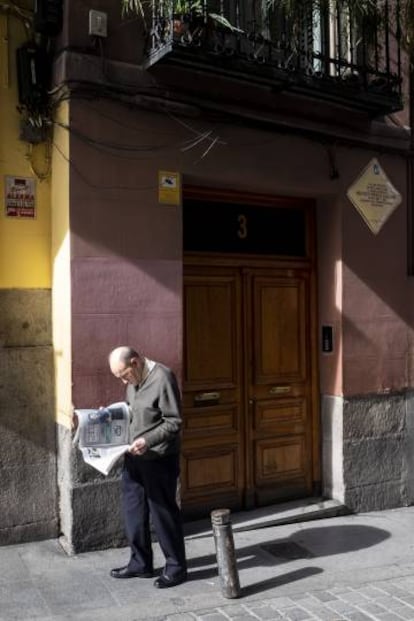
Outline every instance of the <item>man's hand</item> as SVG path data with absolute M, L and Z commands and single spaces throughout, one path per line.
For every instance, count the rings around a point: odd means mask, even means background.
M 141 455 L 145 453 L 148 447 L 147 446 L 146 441 L 144 437 L 138 437 L 133 441 L 128 450 L 132 455 Z

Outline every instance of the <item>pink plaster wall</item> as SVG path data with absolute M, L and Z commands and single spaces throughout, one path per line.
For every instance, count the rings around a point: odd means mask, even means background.
M 317 215 L 318 258 L 317 264 L 318 270 L 319 342 L 321 346 L 321 330 L 324 325 L 331 326 L 333 330 L 333 351 L 328 353 L 320 352 L 320 388 L 322 394 L 335 395 L 341 395 L 343 391 L 342 338 L 342 228 L 341 224 L 342 216 L 341 206 L 334 196 L 318 200 Z
M 343 330 L 344 394 L 384 393 L 405 388 L 413 381 L 408 375 L 409 337 L 413 320 L 413 308 L 410 302 L 412 291 L 412 280 L 407 275 L 407 242 L 406 233 L 407 221 L 406 200 L 401 204 L 391 216 L 377 235 L 373 234 L 353 206 L 344 212 L 343 225 L 344 270 L 343 275 Z M 380 163 L 390 179 L 403 195 L 405 194 L 405 167 L 403 159 L 379 156 Z M 355 155 L 352 164 L 354 178 L 358 176 L 369 160 Z
M 107 367 L 107 357 L 112 348 L 124 344 L 132 345 L 151 358 L 161 361 L 174 369 L 180 379 L 181 373 L 182 324 L 181 288 L 182 284 L 181 237 L 181 209 L 175 206 L 159 204 L 157 198 L 157 176 L 155 170 L 150 178 L 147 170 L 142 170 L 139 160 L 112 156 L 107 150 L 96 149 L 85 141 L 71 136 L 71 160 L 74 165 L 71 177 L 71 192 L 70 223 L 71 233 L 73 402 L 78 407 L 97 406 L 122 397 L 125 388 L 111 376 Z M 122 120 L 114 115 L 115 122 L 110 122 L 99 114 L 99 108 L 72 105 L 72 123 L 83 135 L 122 145 L 132 138 L 138 142 L 140 134 L 131 130 L 131 125 L 122 125 Z M 134 126 L 134 117 L 128 120 Z
M 141 350 L 152 359 L 159 360 L 172 367 L 180 376 L 181 350 L 181 302 L 179 294 L 181 283 L 181 263 L 177 261 L 138 260 L 134 262 L 119 257 L 78 257 L 72 261 L 72 276 L 73 322 L 72 326 L 73 348 L 73 375 L 75 384 L 74 399 L 75 403 L 97 406 L 122 396 L 124 391 L 123 385 L 114 381 L 107 368 L 107 357 L 110 350 L 119 345 L 128 344 Z
M 318 311 L 318 333 L 320 390 L 322 394 L 345 395 L 386 391 L 413 384 L 412 360 L 414 355 L 410 328 L 413 324 L 412 283 L 406 274 L 406 207 L 404 202 L 390 218 L 378 235 L 373 235 L 346 196 L 347 189 L 373 157 L 377 156 L 396 187 L 405 195 L 406 180 L 403 160 L 397 156 L 380 156 L 372 150 L 337 148 L 335 158 L 339 176 L 334 179 L 325 146 L 307 139 L 196 118 L 176 118 L 172 115 L 146 111 L 101 100 L 90 102 L 72 101 L 71 106 L 71 217 L 74 398 L 87 407 L 86 397 L 95 402 L 115 398 L 116 387 L 106 368 L 106 355 L 113 346 L 128 341 L 181 372 L 182 312 L 182 224 L 180 207 L 158 204 L 158 170 L 181 171 L 184 183 L 241 191 L 315 198 L 317 203 Z M 332 355 L 321 354 L 320 331 L 323 324 L 334 325 L 334 351 Z M 208 140 L 199 137 L 209 132 Z

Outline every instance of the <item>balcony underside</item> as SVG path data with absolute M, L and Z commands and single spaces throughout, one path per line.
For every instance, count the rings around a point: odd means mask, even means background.
M 357 79 L 342 77 L 331 77 L 323 75 L 317 77 L 307 75 L 303 72 L 276 68 L 264 63 L 257 63 L 234 56 L 215 55 L 207 53 L 200 48 L 187 48 L 180 46 L 173 46 L 173 51 L 163 59 L 163 63 L 184 67 L 197 73 L 197 81 L 203 74 L 214 75 L 248 84 L 265 85 L 275 92 L 285 92 L 296 93 L 313 100 L 316 105 L 318 101 L 331 102 L 344 107 L 365 112 L 374 117 L 395 112 L 403 108 L 402 98 L 398 92 L 390 92 L 386 78 L 379 76 L 366 88 L 362 87 Z
M 170 64 L 183 65 L 197 72 L 197 80 L 207 73 L 248 83 L 265 85 L 276 92 L 280 91 L 298 93 L 317 102 L 322 100 L 376 116 L 402 110 L 402 68 L 403 64 L 401 15 L 398 5 L 388 0 L 370 5 L 371 11 L 357 10 L 354 2 L 313 0 L 303 0 L 291 4 L 295 9 L 293 13 L 286 10 L 286 4 L 263 0 L 253 3 L 242 0 L 223 1 L 213 0 L 199 0 L 199 2 L 181 2 L 194 8 L 187 13 L 168 13 L 164 4 L 153 5 L 150 29 L 145 52 L 149 66 L 162 59 Z

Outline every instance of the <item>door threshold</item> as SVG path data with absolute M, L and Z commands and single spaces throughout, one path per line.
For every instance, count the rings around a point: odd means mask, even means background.
M 281 525 L 320 519 L 342 515 L 350 514 L 351 512 L 346 506 L 339 501 L 332 499 L 324 499 L 320 497 L 311 497 L 259 508 L 231 513 L 232 532 L 240 532 Z M 195 539 L 212 535 L 211 521 L 207 519 L 184 523 L 184 530 L 186 539 Z

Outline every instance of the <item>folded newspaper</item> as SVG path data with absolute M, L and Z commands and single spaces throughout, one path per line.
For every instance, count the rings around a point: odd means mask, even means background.
M 127 402 L 117 402 L 103 408 L 95 409 L 75 409 L 74 413 L 77 418 L 78 425 L 73 441 L 74 446 L 78 446 L 83 456 L 84 461 L 105 475 L 107 475 L 118 460 L 128 450 L 130 443 L 129 431 L 130 411 Z

